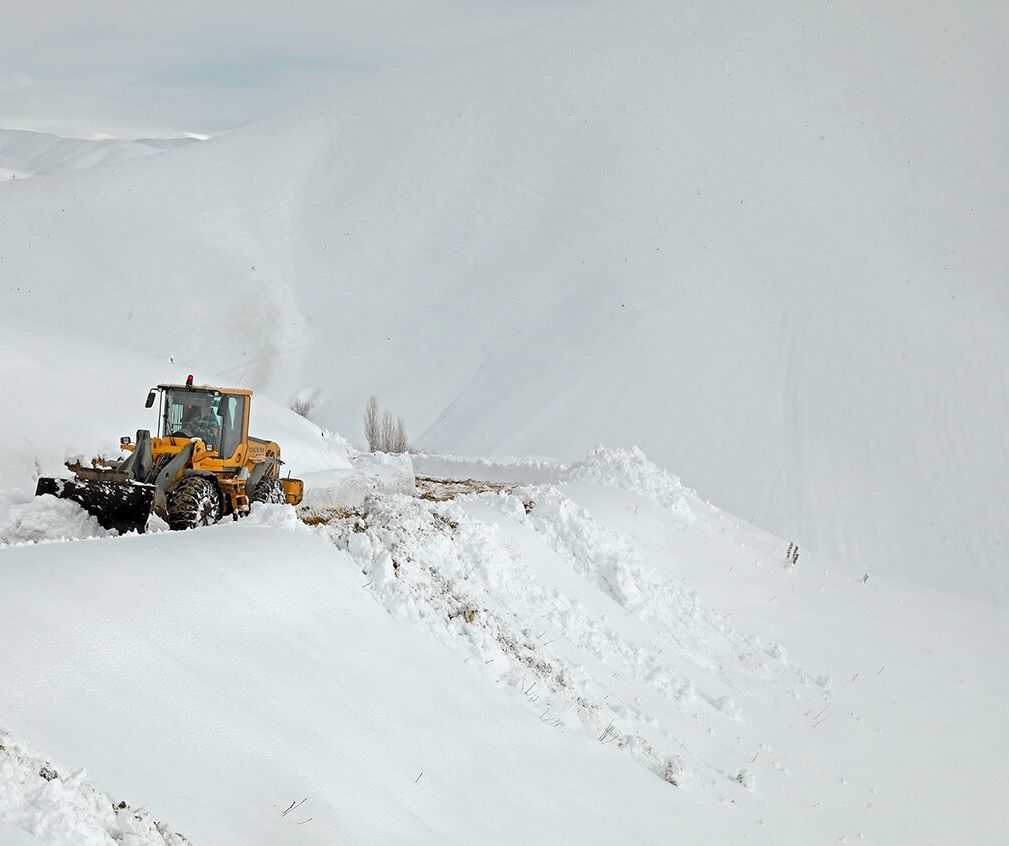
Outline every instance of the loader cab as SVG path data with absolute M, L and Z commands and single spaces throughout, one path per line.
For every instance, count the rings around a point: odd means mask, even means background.
M 162 395 L 159 426 L 159 435 L 163 438 L 201 438 L 209 451 L 216 453 L 225 462 L 242 460 L 239 452 L 246 446 L 251 392 L 191 386 L 159 385 Z

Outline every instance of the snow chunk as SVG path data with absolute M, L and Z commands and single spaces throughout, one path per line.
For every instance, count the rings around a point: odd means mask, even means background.
M 739 719 L 741 715 L 742 711 L 736 704 L 731 696 L 725 695 L 717 698 L 710 698 L 706 697 L 713 708 L 724 713 L 732 719 Z
M 788 654 L 786 649 L 781 644 L 773 643 L 763 650 L 770 656 L 784 663 L 788 663 Z
M 287 504 L 257 503 L 253 504 L 248 516 L 244 521 L 245 525 L 249 525 L 283 529 L 291 531 L 296 531 L 302 528 L 295 508 Z

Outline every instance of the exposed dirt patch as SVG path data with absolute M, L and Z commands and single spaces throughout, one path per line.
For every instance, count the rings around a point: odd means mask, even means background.
M 443 479 L 417 476 L 416 481 L 417 496 L 422 499 L 433 501 L 445 501 L 469 494 L 492 492 L 501 493 L 510 493 L 518 486 L 513 483 L 504 483 L 470 479 L 458 480 Z
M 363 516 L 361 511 L 355 508 L 331 508 L 315 509 L 303 506 L 298 509 L 298 519 L 307 525 L 312 526 L 342 522 L 357 524 Z
M 428 477 L 416 477 L 415 494 L 420 499 L 432 502 L 443 502 L 452 500 L 465 495 L 491 492 L 498 493 L 512 493 L 518 485 L 511 483 L 504 483 L 470 479 L 461 480 L 443 479 Z M 298 510 L 298 518 L 307 525 L 312 526 L 340 523 L 347 523 L 359 525 L 363 514 L 360 507 L 340 507 L 314 508 L 302 505 Z M 527 513 L 532 503 L 525 503 Z M 452 529 L 451 521 L 447 521 Z

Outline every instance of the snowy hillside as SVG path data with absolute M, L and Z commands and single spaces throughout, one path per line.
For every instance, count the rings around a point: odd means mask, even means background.
M 801 557 L 795 566 L 785 563 L 786 543 L 711 508 L 636 451 L 597 450 L 584 461 L 548 474 L 546 465 L 470 465 L 485 476 L 535 476 L 533 484 L 418 481 L 418 495 L 377 494 L 351 509 L 301 509 L 270 505 L 241 522 L 179 533 L 6 548 L 0 552 L 0 615 L 5 651 L 0 736 L 0 819 L 51 844 L 108 844 L 113 831 L 137 831 L 137 843 L 207 843 L 460 842 L 667 842 L 672 831 L 687 843 L 986 842 L 1006 825 L 988 792 L 1003 783 L 1007 742 L 998 707 L 1009 692 L 1001 665 L 1007 625 L 993 610 Z M 143 814 L 108 809 L 122 800 Z
M 479 455 L 529 453 L 574 460 L 596 441 L 639 445 L 725 507 L 837 559 L 987 600 L 1005 601 L 1006 500 L 1009 343 L 1006 171 L 998 159 L 1009 124 L 997 81 L 1006 79 L 1005 9 L 951 6 L 910 27 L 911 3 L 868 12 L 852 2 L 755 10 L 748 4 L 594 3 L 447 60 L 362 82 L 326 103 L 170 153 L 46 182 L 0 186 L 0 285 L 5 333 L 12 324 L 78 332 L 82 322 L 115 319 L 117 346 L 161 358 L 174 354 L 284 400 L 313 396 L 317 421 L 355 437 L 365 399 L 373 392 L 405 419 L 420 447 Z
M 18 178 L 34 175 L 86 168 L 102 164 L 112 164 L 131 159 L 151 155 L 165 149 L 169 149 L 191 143 L 197 139 L 190 137 L 130 140 L 122 139 L 104 139 L 94 140 L 60 137 L 52 134 L 20 130 L 0 129 L 0 177 L 9 179 L 13 175 Z

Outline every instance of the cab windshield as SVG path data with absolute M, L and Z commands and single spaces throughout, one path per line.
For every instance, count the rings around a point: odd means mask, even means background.
M 165 401 L 161 424 L 161 437 L 201 438 L 209 450 L 218 452 L 221 457 L 231 457 L 240 444 L 244 413 L 245 397 L 214 392 L 180 388 L 165 389 Z

